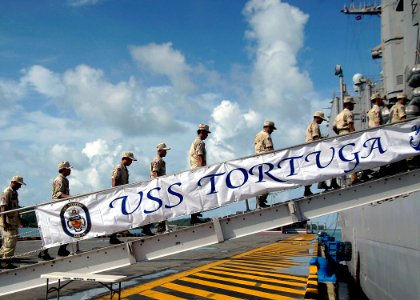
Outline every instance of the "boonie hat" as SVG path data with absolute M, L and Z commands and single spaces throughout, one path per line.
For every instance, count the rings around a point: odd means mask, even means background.
M 407 99 L 407 95 L 404 93 L 400 93 L 399 95 L 398 93 L 397 99 Z
M 58 170 L 67 169 L 71 169 L 72 167 L 68 161 L 64 161 L 59 163 L 58 164 Z
M 354 97 L 348 96 L 347 95 L 344 99 L 343 103 L 351 103 L 355 104 L 356 103 L 353 98 Z
M 316 111 L 313 116 L 316 117 L 318 117 L 324 120 L 324 121 L 328 121 L 327 120 L 324 116 L 324 113 L 320 111 Z
M 135 158 L 133 153 L 128 151 L 126 151 L 122 153 L 122 158 L 129 158 L 134 161 L 137 161 L 137 159 Z
M 169 150 L 172 148 L 168 148 L 165 143 L 161 143 L 159 144 L 155 147 L 159 150 Z
M 22 184 L 25 185 L 27 184 L 23 181 L 23 177 L 19 176 L 14 176 L 11 181 L 12 182 L 16 182 L 22 185 Z
M 263 127 L 272 127 L 275 131 L 277 128 L 275 127 L 275 123 L 271 121 L 264 121 L 264 123 Z
M 211 133 L 210 129 L 209 131 L 209 126 L 205 124 L 199 124 L 198 126 L 198 130 L 207 131 L 205 132 Z
M 373 101 L 377 99 L 383 99 L 379 93 L 374 93 L 370 98 L 371 101 Z

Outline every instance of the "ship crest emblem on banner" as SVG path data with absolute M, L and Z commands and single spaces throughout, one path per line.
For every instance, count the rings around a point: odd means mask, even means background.
M 70 202 L 63 207 L 60 212 L 61 224 L 64 232 L 69 236 L 75 238 L 80 238 L 86 235 L 90 231 L 91 227 L 91 223 L 90 214 L 87 207 L 81 203 L 77 202 Z
M 412 127 L 412 131 L 410 135 L 410 146 L 416 150 L 416 151 L 420 151 L 420 126 L 415 125 Z M 414 132 L 414 136 L 413 134 Z

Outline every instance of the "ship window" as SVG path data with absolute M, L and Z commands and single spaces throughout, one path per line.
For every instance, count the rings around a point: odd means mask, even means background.
M 397 84 L 403 84 L 403 75 L 398 75 L 397 74 L 396 79 Z

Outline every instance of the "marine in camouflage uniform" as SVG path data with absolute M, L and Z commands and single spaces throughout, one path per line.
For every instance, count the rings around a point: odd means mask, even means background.
M 327 120 L 324 116 L 324 112 L 316 111 L 313 116 L 313 120 L 308 126 L 306 130 L 306 133 L 305 142 L 309 143 L 310 142 L 318 140 L 322 138 L 320 129 L 319 125 L 324 121 L 328 121 Z M 304 196 L 308 196 L 313 195 L 313 194 L 310 189 L 311 185 L 307 185 L 309 186 L 305 186 Z M 328 187 L 325 182 L 326 181 L 323 181 L 318 184 L 318 188 L 322 189 L 328 189 Z
M 15 252 L 18 234 L 18 229 L 20 222 L 19 212 L 11 212 L 6 214 L 2 214 L 0 217 L 0 228 L 2 235 L 2 246 L 0 249 L 0 258 L 1 262 L 0 264 L 2 268 L 13 269 L 17 267 L 10 262 L 7 258 L 12 257 Z M 25 185 L 22 177 L 18 176 L 14 176 L 11 181 L 10 185 L 5 189 L 1 198 L 0 206 L 1 208 L 1 212 L 6 212 L 10 210 L 17 209 L 19 208 L 18 194 L 17 190 L 22 186 L 20 185 Z
M 353 97 L 345 96 L 343 103 L 344 107 L 343 111 L 339 113 L 336 117 L 333 127 L 334 132 L 338 134 L 339 136 L 347 134 L 355 131 L 352 111 L 353 111 L 355 103 Z M 357 177 L 356 173 L 352 173 L 350 181 L 350 185 L 357 183 Z M 331 188 L 338 189 L 340 187 L 334 177 L 331 181 Z
M 369 128 L 374 128 L 383 125 L 382 113 L 383 99 L 379 93 L 374 93 L 371 97 L 372 107 L 369 111 L 367 115 L 369 120 L 368 124 Z M 381 166 L 376 176 L 381 177 L 384 175 L 387 175 L 388 169 L 389 171 L 389 166 Z M 365 180 L 369 180 L 368 174 L 372 174 L 372 170 L 365 170 L 363 171 L 362 172 L 362 178 L 365 178 Z
M 391 119 L 391 123 L 395 123 L 406 119 L 406 117 L 405 104 L 407 100 L 407 98 L 405 94 L 399 94 L 397 97 L 397 102 L 391 107 L 390 112 Z
M 197 136 L 193 142 L 190 147 L 189 154 L 189 158 L 191 169 L 202 167 L 207 165 L 207 154 L 205 144 L 205 140 L 210 132 L 208 125 L 204 124 L 199 124 L 197 131 Z M 206 222 L 198 217 L 203 215 L 201 213 L 195 213 L 191 215 L 190 224 L 203 223 Z
M 150 167 L 150 174 L 151 178 L 155 178 L 166 175 L 166 163 L 164 159 L 162 158 L 166 157 L 167 151 L 171 149 L 167 147 L 165 143 L 161 143 L 156 146 L 157 150 L 157 154 L 151 162 Z M 167 229 L 167 221 L 163 221 L 158 224 L 157 229 L 157 233 L 162 233 L 166 231 Z
M 58 201 L 56 200 L 67 198 L 72 196 L 70 194 L 69 181 L 67 178 L 71 173 L 71 169 L 72 167 L 68 161 L 63 161 L 58 164 L 58 171 L 59 173 L 52 183 L 52 197 L 53 201 Z M 71 253 L 67 249 L 68 244 L 64 244 L 59 247 L 57 255 L 65 257 Z M 38 255 L 38 257 L 44 260 L 51 260 L 54 258 L 49 255 L 48 249 L 46 249 L 41 251 Z
M 407 96 L 403 93 L 402 93 L 397 96 L 397 102 L 391 107 L 390 111 L 390 115 L 391 123 L 396 123 L 406 119 L 407 117 L 405 109 L 405 104 L 407 100 Z M 401 172 L 407 171 L 408 166 L 407 165 L 407 161 L 405 158 L 404 160 L 398 161 L 391 164 L 390 165 L 390 173 L 393 174 Z M 412 160 L 412 157 L 408 159 Z
M 353 97 L 346 96 L 343 102 L 344 103 L 344 107 L 343 111 L 339 113 L 336 117 L 335 122 L 333 126 L 333 130 L 339 135 L 344 135 L 355 131 L 352 110 L 353 112 L 355 101 L 354 103 Z
M 255 150 L 255 154 L 260 154 L 272 151 L 274 150 L 273 141 L 272 143 L 271 134 L 276 128 L 274 122 L 270 121 L 265 121 L 263 125 L 263 129 L 257 134 L 254 140 Z M 268 193 L 256 196 L 256 207 L 260 208 L 269 207 L 266 202 L 268 197 Z
M 376 93 L 371 96 L 371 101 L 373 104 L 372 108 L 369 111 L 367 115 L 368 115 L 369 122 L 368 124 L 369 128 L 374 128 L 379 126 L 382 125 L 382 121 L 381 108 L 383 104 L 383 100 L 379 93 Z
M 137 161 L 136 157 L 135 159 L 133 152 L 126 151 L 122 153 L 122 158 L 120 163 L 115 166 L 112 172 L 112 187 L 114 187 L 127 184 L 129 183 L 129 172 L 127 167 L 131 165 L 133 161 Z M 122 243 L 117 237 L 117 233 L 114 233 L 110 235 L 110 244 L 118 244 Z

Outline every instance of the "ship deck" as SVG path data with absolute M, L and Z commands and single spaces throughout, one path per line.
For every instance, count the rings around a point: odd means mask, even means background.
M 316 293 L 316 275 L 310 274 L 309 259 L 317 255 L 317 243 L 313 234 L 287 235 L 275 232 L 263 232 L 257 234 L 214 245 L 208 246 L 163 258 L 139 263 L 106 273 L 128 276 L 128 280 L 123 283 L 122 299 L 277 299 L 304 299 L 305 295 L 310 298 Z M 106 289 L 102 287 L 97 283 L 76 281 L 70 284 L 61 291 L 60 299 L 103 299 L 110 299 Z M 7 296 L 15 300 L 24 299 L 45 299 L 45 286 Z M 80 250 L 107 245 L 108 239 L 95 239 L 80 244 Z M 20 241 L 18 245 L 18 251 L 24 251 L 29 245 L 32 249 L 37 241 Z M 17 262 L 22 265 L 32 263 L 38 259 L 33 255 Z M 56 249 L 50 250 L 50 254 L 55 255 Z M 55 293 L 51 293 L 49 297 L 55 297 Z

